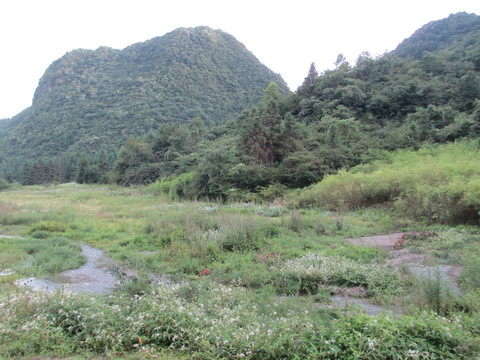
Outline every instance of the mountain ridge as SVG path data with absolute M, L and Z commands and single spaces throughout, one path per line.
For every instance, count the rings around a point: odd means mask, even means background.
M 184 123 L 199 116 L 206 123 L 220 123 L 236 116 L 245 108 L 258 102 L 268 84 L 273 81 L 279 84 L 281 90 L 285 95 L 290 90 L 280 75 L 274 73 L 265 66 L 241 43 L 225 32 L 204 26 L 192 28 L 180 28 L 158 37 L 128 46 L 121 50 L 103 46 L 93 50 L 79 49 L 68 52 L 49 66 L 40 80 L 33 97 L 32 106 L 15 116 L 4 125 L 0 140 L 0 147 L 4 156 L 54 156 L 77 149 L 94 151 L 103 146 L 118 148 L 131 136 L 142 136 L 157 129 L 162 123 Z

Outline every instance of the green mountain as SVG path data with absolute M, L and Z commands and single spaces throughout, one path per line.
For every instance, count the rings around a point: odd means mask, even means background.
M 229 34 L 206 27 L 177 29 L 163 36 L 132 45 L 122 50 L 101 47 L 96 50 L 74 50 L 52 63 L 40 80 L 34 95 L 32 106 L 13 118 L 0 124 L 0 153 L 3 161 L 18 157 L 34 158 L 49 157 L 76 151 L 94 151 L 101 148 L 118 149 L 130 136 L 141 136 L 158 128 L 161 123 L 185 123 L 198 116 L 207 124 L 221 123 L 236 116 L 245 108 L 258 102 L 268 84 L 273 81 L 279 84 L 282 93 L 288 93 L 289 89 L 283 79 L 263 65 L 244 46 Z
M 476 43 L 478 40 L 480 32 L 480 17 L 475 14 L 469 14 L 465 12 L 460 13 L 452 14 L 448 17 L 444 19 L 430 22 L 419 29 L 411 36 L 398 45 L 398 47 L 391 53 L 402 58 L 409 57 L 416 59 L 421 59 L 424 55 L 441 50 L 466 48 Z

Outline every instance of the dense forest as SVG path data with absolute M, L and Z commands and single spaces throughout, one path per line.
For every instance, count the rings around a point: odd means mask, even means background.
M 83 183 L 112 182 L 124 185 L 155 183 L 154 187 L 175 197 L 193 198 L 208 197 L 214 198 L 269 199 L 289 188 L 305 187 L 340 169 L 384 158 L 387 151 L 408 148 L 418 149 L 423 143 L 444 143 L 466 138 L 480 138 L 480 16 L 459 12 L 445 19 L 427 24 L 389 53 L 373 58 L 367 53 L 361 54 L 353 65 L 340 53 L 335 62 L 335 69 L 319 74 L 312 63 L 302 85 L 293 93 L 287 93 L 283 82 L 272 81 L 264 88 L 262 101 L 245 109 L 239 116 L 233 117 L 222 111 L 221 117 L 206 121 L 205 114 L 194 111 L 180 121 L 165 121 L 157 128 L 150 126 L 146 135 L 130 137 L 118 152 L 113 149 L 84 153 L 72 152 L 53 157 L 44 157 L 30 163 L 25 162 L 20 172 L 18 163 L 4 161 L 3 176 L 10 181 L 16 180 L 24 184 L 73 181 Z M 35 97 L 40 100 L 48 90 L 48 82 L 45 78 L 40 84 Z M 142 124 L 139 113 L 132 120 L 136 127 Z M 139 55 L 133 46 L 129 53 Z M 146 87 L 137 83 L 138 92 Z M 131 117 L 136 112 L 132 106 Z
M 0 123 L 0 161 L 7 162 L 13 159 L 49 159 L 84 152 L 88 157 L 91 153 L 116 151 L 132 136 L 142 137 L 165 123 L 184 123 L 198 116 L 210 126 L 238 116 L 244 108 L 256 104 L 261 99 L 263 90 L 272 81 L 278 83 L 283 94 L 289 93 L 289 89 L 281 77 L 270 70 L 230 34 L 204 27 L 177 29 L 163 36 L 132 45 L 122 50 L 101 47 L 96 50 L 74 50 L 52 63 L 40 80 L 34 95 L 32 106 L 10 120 Z

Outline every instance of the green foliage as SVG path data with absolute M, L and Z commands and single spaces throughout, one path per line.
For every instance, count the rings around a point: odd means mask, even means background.
M 276 227 L 267 223 L 251 220 L 247 218 L 243 218 L 231 223 L 230 226 L 225 226 L 219 231 L 218 240 L 220 248 L 225 251 L 238 251 L 243 252 L 261 249 L 267 239 L 276 235 L 278 231 Z
M 6 190 L 6 189 L 10 188 L 11 185 L 6 180 L 2 178 L 0 178 L 0 191 Z
M 193 178 L 175 185 L 170 197 L 229 199 L 253 201 L 271 201 L 274 190 L 282 193 L 287 188 L 306 187 L 321 180 L 327 175 L 381 158 L 383 152 L 407 148 L 419 149 L 423 143 L 443 143 L 480 136 L 479 28 L 477 15 L 461 13 L 426 25 L 392 52 L 375 59 L 363 52 L 352 67 L 340 53 L 336 68 L 319 75 L 312 64 L 305 80 L 296 93 L 283 96 L 287 91 L 282 80 L 267 70 L 230 36 L 207 28 L 181 29 L 142 44 L 137 44 L 120 51 L 104 48 L 93 51 L 74 51 L 52 65 L 41 80 L 32 107 L 3 125 L 5 132 L 0 135 L 0 148 L 4 149 L 0 175 L 9 180 L 19 179 L 24 184 L 76 181 L 86 183 L 110 181 L 121 185 L 150 184 L 158 180 L 170 181 L 183 174 L 196 174 Z M 375 194 L 391 202 L 396 194 Z M 429 194 L 433 205 L 442 194 Z M 367 202 L 376 203 L 380 199 L 370 198 Z M 53 157 L 59 151 L 63 152 L 62 157 Z M 442 218 L 456 215 L 440 214 Z
M 470 290 L 476 290 L 480 289 L 480 258 L 479 254 L 474 252 L 469 254 L 465 260 L 465 267 L 461 274 L 460 280 L 464 288 Z
M 402 215 L 443 223 L 478 223 L 480 218 L 480 210 L 478 178 L 480 166 L 478 144 L 474 142 L 422 148 L 419 152 L 403 151 L 390 155 L 388 160 L 378 161 L 371 164 L 357 167 L 348 172 L 342 171 L 336 175 L 329 176 L 321 182 L 300 193 L 296 200 L 299 206 L 323 206 L 329 209 L 352 209 L 380 204 L 393 204 L 394 208 Z
M 68 227 L 64 224 L 54 221 L 42 221 L 37 223 L 36 223 L 29 227 L 27 234 L 32 234 L 36 232 L 37 231 L 44 231 L 52 233 L 55 232 L 65 232 L 67 228 Z
M 344 257 L 336 256 L 327 256 L 323 254 L 317 254 L 309 253 L 302 257 L 297 259 L 290 259 L 280 266 L 278 270 L 279 277 L 276 281 L 279 287 L 278 291 L 283 292 L 288 289 L 292 290 L 291 285 L 285 289 L 285 285 L 294 281 L 298 282 L 298 292 L 303 293 L 316 293 L 321 285 L 358 286 L 366 286 L 371 296 L 387 292 L 395 292 L 399 294 L 403 292 L 406 284 L 405 279 L 398 273 L 388 268 L 382 266 L 370 264 L 362 264 Z
M 66 153 L 99 151 L 103 147 L 109 150 L 117 150 L 131 137 L 140 137 L 166 123 L 181 123 L 194 118 L 200 118 L 208 124 L 223 123 L 239 114 L 245 107 L 253 105 L 261 99 L 263 90 L 272 80 L 278 84 L 282 93 L 289 91 L 285 82 L 262 64 L 240 43 L 229 34 L 206 27 L 177 29 L 163 36 L 132 45 L 122 50 L 101 47 L 96 50 L 73 50 L 52 63 L 40 80 L 34 96 L 32 106 L 9 122 L 1 136 L 1 157 L 30 159 L 44 157 L 55 157 Z
M 475 359 L 480 349 L 478 271 L 479 227 L 426 227 L 420 223 L 404 222 L 388 208 L 376 207 L 339 213 L 317 209 L 301 209 L 241 203 L 172 202 L 154 195 L 145 188 L 66 184 L 51 186 L 34 186 L 0 193 L 0 211 L 8 218 L 26 212 L 28 221 L 3 227 L 4 234 L 28 233 L 29 229 L 49 233 L 46 239 L 0 238 L 0 271 L 11 268 L 18 273 L 0 278 L 0 357 L 95 357 L 152 358 L 169 348 L 179 358 L 249 358 L 254 359 L 301 358 L 411 358 L 418 357 Z M 101 248 L 123 268 L 136 269 L 137 277 L 124 276 L 121 286 L 112 295 L 74 294 L 68 292 L 46 293 L 17 288 L 11 283 L 22 277 L 54 275 L 67 268 L 79 266 L 83 260 L 76 240 Z M 466 264 L 461 280 L 463 294 L 447 294 L 444 285 L 434 277 L 415 286 L 403 268 L 386 266 L 391 254 L 381 248 L 354 246 L 344 238 L 409 230 L 405 227 L 434 231 L 438 236 L 410 236 L 406 242 L 409 251 L 442 258 L 442 262 Z M 362 286 L 363 300 L 403 307 L 405 314 L 364 316 L 356 306 L 333 308 L 331 294 L 352 294 L 353 286 Z M 174 283 L 158 285 L 150 281 L 164 274 Z M 211 272 L 208 276 L 198 276 L 205 267 Z M 406 165 L 412 153 L 403 153 Z M 376 172 L 373 164 L 362 168 Z M 438 148 L 424 149 L 436 154 Z M 54 232 L 63 226 L 65 232 Z
M 412 57 L 416 59 L 426 58 L 427 54 L 443 49 L 456 48 L 460 44 L 465 46 L 476 41 L 475 35 L 480 29 L 480 21 L 478 16 L 474 14 L 463 13 L 451 14 L 448 18 L 438 21 L 433 21 L 425 25 L 414 33 L 410 38 L 406 39 L 394 50 L 394 54 L 403 57 Z
M 7 261 L 7 264 L 23 276 L 39 276 L 54 275 L 65 270 L 77 268 L 85 262 L 85 259 L 81 253 L 81 249 L 79 245 L 72 243 L 65 238 L 52 236 L 48 233 L 51 236 L 34 239 L 25 239 L 21 238 L 13 239 L 0 239 L 1 258 L 2 262 Z M 25 263 L 32 263 L 28 268 Z

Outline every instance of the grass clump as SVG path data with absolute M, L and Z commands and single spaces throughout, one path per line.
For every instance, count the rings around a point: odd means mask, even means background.
M 463 270 L 461 274 L 460 281 L 463 288 L 467 290 L 474 291 L 478 291 L 480 288 L 480 254 L 471 254 L 465 258 L 465 265 Z
M 223 226 L 219 229 L 218 240 L 220 248 L 224 251 L 238 251 L 243 252 L 255 250 L 259 250 L 264 245 L 266 240 L 278 234 L 279 230 L 275 225 L 247 218 L 240 218 L 232 221 L 228 226 Z
M 35 233 L 36 232 L 42 232 L 40 231 L 52 233 L 59 232 L 61 232 L 62 233 L 66 231 L 66 225 L 55 221 L 42 221 L 37 223 L 36 223 L 29 227 L 27 234 L 31 235 Z
M 62 237 L 53 237 L 46 239 L 24 239 L 20 238 L 12 239 L 6 238 L 0 239 L 0 263 L 13 269 L 20 275 L 27 276 L 42 276 L 55 275 L 62 271 L 79 267 L 85 262 L 85 258 L 81 253 L 81 247 Z

